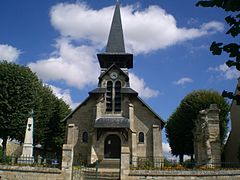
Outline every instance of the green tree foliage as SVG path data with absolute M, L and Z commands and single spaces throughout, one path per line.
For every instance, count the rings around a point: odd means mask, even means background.
M 221 110 L 219 115 L 220 119 L 220 138 L 222 144 L 226 137 L 227 129 L 229 105 L 226 101 L 218 92 L 206 90 L 197 90 L 199 91 L 194 91 L 186 96 L 181 102 L 177 109 L 175 111 L 169 118 L 166 127 L 166 135 L 169 143 L 172 150 L 172 154 L 176 156 L 180 156 L 180 161 L 184 155 L 193 155 L 194 151 L 193 146 L 193 135 L 192 131 L 195 126 L 195 121 L 198 115 L 201 110 L 209 108 L 210 104 L 217 104 L 218 108 Z
M 196 4 L 197 6 L 208 7 L 217 7 L 231 13 L 231 15 L 227 16 L 225 19 L 226 23 L 230 26 L 226 34 L 230 35 L 234 38 L 239 38 L 240 30 L 240 1 L 238 0 L 206 0 L 204 1 L 200 1 Z M 211 46 L 210 49 L 213 55 L 221 55 L 223 51 L 224 52 L 227 53 L 230 59 L 226 61 L 226 65 L 229 67 L 235 67 L 239 72 L 240 70 L 240 48 L 239 39 L 236 41 L 238 42 L 233 42 L 228 44 L 220 43 L 214 41 Z M 222 96 L 225 97 L 236 100 L 238 105 L 240 105 L 240 95 L 235 95 L 231 92 L 223 91 Z
M 14 139 L 23 140 L 24 132 L 26 124 L 26 120 L 31 109 L 34 105 L 37 90 L 40 86 L 39 85 L 40 83 L 36 75 L 32 73 L 29 68 L 20 66 L 15 64 L 8 63 L 4 61 L 0 63 L 0 124 L 0 136 L 3 140 L 3 149 L 5 150 L 6 143 L 7 137 Z
M 0 62 L 0 132 L 0 136 L 3 140 L 3 152 L 5 155 L 6 142 L 8 137 L 23 142 L 27 120 L 29 116 L 29 113 L 33 108 L 34 112 L 34 138 L 35 144 L 41 143 L 45 149 L 50 149 L 56 151 L 60 149 L 64 139 L 64 133 L 65 127 L 64 123 L 59 120 L 63 119 L 70 111 L 69 106 L 64 103 L 63 100 L 59 99 L 54 95 L 49 87 L 45 86 L 29 68 L 4 61 Z
M 66 115 L 70 113 L 70 111 L 69 107 L 62 99 L 58 99 L 55 95 L 53 95 L 52 91 L 48 86 L 44 86 L 39 90 L 38 95 L 38 102 L 36 105 L 34 118 L 35 122 L 35 131 L 34 135 L 35 143 L 37 144 L 41 144 L 43 147 L 45 151 L 50 151 L 55 152 L 59 154 L 61 150 L 61 147 L 64 142 L 65 128 L 65 123 L 60 121 L 66 116 Z

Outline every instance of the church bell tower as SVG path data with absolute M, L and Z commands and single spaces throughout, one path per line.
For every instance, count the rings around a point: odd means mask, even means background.
M 75 161 L 81 159 L 89 164 L 96 162 L 97 160 L 105 162 L 114 159 L 119 162 L 121 157 L 122 149 L 128 150 L 132 159 L 132 162 L 136 162 L 137 157 L 160 158 L 162 160 L 161 131 L 165 123 L 139 96 L 137 92 L 130 87 L 129 78 L 129 69 L 133 68 L 133 54 L 126 53 L 120 11 L 120 2 L 117 0 L 111 26 L 106 48 L 105 52 L 97 54 L 98 59 L 101 70 L 99 77 L 98 86 L 93 90 L 89 92 L 89 96 L 74 110 L 63 120 L 67 121 L 68 131 L 66 145 L 72 144 L 74 148 L 73 152 Z
M 120 9 L 120 5 L 119 1 L 117 1 L 113 17 L 109 35 L 105 53 L 96 54 L 97 55 L 101 69 L 101 73 L 99 79 L 98 88 L 89 93 L 105 92 L 105 96 L 104 99 L 105 103 L 100 105 L 98 112 L 97 110 L 99 116 L 96 117 L 100 118 L 102 122 L 103 121 L 102 117 L 107 116 L 109 121 L 110 116 L 114 117 L 115 121 L 111 121 L 111 123 L 116 124 L 116 118 L 119 117 L 128 121 L 124 117 L 126 114 L 123 101 L 124 99 L 124 94 L 132 93 L 136 95 L 138 93 L 130 88 L 128 70 L 133 67 L 133 54 L 127 53 L 125 52 L 125 48 L 123 32 L 121 18 Z

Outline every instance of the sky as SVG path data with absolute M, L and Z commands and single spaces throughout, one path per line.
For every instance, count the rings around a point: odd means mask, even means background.
M 212 41 L 223 42 L 238 41 L 225 34 L 228 28 L 224 20 L 228 14 L 220 9 L 195 7 L 197 0 L 146 0 L 121 0 L 121 13 L 126 51 L 134 54 L 134 68 L 130 70 L 130 85 L 146 103 L 166 121 L 186 95 L 194 90 L 209 89 L 221 92 L 225 90 L 234 91 L 239 73 L 233 68 L 229 69 L 224 63 L 227 59 L 227 55 L 213 56 L 209 50 L 210 45 Z M 96 54 L 105 51 L 108 36 L 116 0 L 22 0 L 0 0 L 0 60 L 5 60 L 30 67 L 44 83 L 49 85 L 57 96 L 64 99 L 73 109 L 84 100 L 92 89 L 96 88 L 100 71 Z M 169 151 L 169 146 L 164 136 L 163 151 Z

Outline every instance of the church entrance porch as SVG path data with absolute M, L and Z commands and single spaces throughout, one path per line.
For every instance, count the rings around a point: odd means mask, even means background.
M 110 134 L 112 135 L 108 135 L 105 139 L 104 146 L 104 158 L 107 158 L 120 159 L 121 153 L 121 141 L 119 137 L 115 134 Z

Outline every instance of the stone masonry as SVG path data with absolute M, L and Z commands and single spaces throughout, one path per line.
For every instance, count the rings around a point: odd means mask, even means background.
M 220 110 L 218 109 L 216 104 L 211 104 L 209 109 L 203 110 L 199 112 L 199 115 L 195 125 L 197 125 L 196 126 L 193 132 L 194 136 L 194 149 L 195 159 L 198 166 L 205 165 L 213 167 L 217 167 L 221 166 L 221 152 L 220 135 L 219 118 L 219 114 Z

